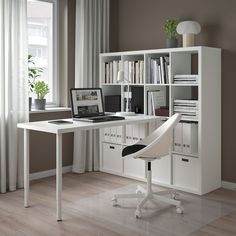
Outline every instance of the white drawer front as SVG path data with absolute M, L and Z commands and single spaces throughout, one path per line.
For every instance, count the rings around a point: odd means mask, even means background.
M 152 162 L 152 173 L 153 181 L 155 181 L 159 183 L 167 184 L 171 184 L 171 160 L 169 155 L 166 156 L 160 159 L 158 159 Z
M 121 145 L 116 145 L 107 143 L 103 143 L 103 169 L 106 170 L 117 172 L 121 173 L 122 171 L 122 160 L 121 155 L 122 149 Z
M 200 176 L 199 159 L 197 158 L 189 157 L 178 155 L 173 155 L 173 184 L 178 187 L 185 188 L 193 190 L 198 190 L 200 181 Z

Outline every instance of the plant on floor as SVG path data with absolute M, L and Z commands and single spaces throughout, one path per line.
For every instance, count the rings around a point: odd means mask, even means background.
M 165 21 L 163 28 L 165 33 L 166 33 L 167 37 L 166 45 L 168 48 L 171 47 L 177 47 L 178 43 L 177 38 L 177 34 L 176 29 L 178 22 L 178 20 L 173 19 L 169 19 Z

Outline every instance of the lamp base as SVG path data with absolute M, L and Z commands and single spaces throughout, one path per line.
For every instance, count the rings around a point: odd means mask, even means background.
M 119 116 L 135 116 L 136 115 L 135 112 L 116 112 L 116 115 Z

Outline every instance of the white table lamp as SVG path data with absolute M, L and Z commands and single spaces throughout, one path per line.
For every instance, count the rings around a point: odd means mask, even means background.
M 194 45 L 194 39 L 195 35 L 200 33 L 201 29 L 201 27 L 199 23 L 195 21 L 183 21 L 178 24 L 176 29 L 177 33 L 183 36 L 183 47 L 195 46 Z
M 126 107 L 125 112 L 116 112 L 116 115 L 123 116 L 134 116 L 135 114 L 136 113 L 129 111 L 131 110 L 129 106 L 130 103 L 129 100 L 132 99 L 132 94 L 129 90 L 129 81 L 124 75 L 124 71 L 118 71 L 117 78 L 117 83 L 122 83 L 126 82 L 127 84 L 128 90 L 129 91 L 125 92 L 126 102 Z

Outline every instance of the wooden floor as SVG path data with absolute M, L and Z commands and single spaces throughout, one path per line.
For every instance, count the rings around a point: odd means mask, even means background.
M 23 190 L 0 195 L 0 236 L 6 235 L 17 236 L 25 235 L 29 236 L 48 235 L 52 236 L 56 235 L 97 236 L 108 235 L 106 236 L 125 235 L 134 235 L 133 231 L 116 224 L 100 220 L 96 221 L 92 218 L 81 213 L 77 209 L 73 208 L 73 203 L 78 200 L 93 196 L 97 194 L 123 187 L 134 183 L 134 180 L 119 177 L 103 173 L 95 172 L 80 175 L 72 174 L 67 174 L 63 176 L 63 221 L 58 223 L 55 219 L 55 178 L 51 177 L 38 181 L 31 182 L 31 191 L 30 193 L 31 207 L 27 209 L 23 208 Z M 203 198 L 230 204 L 232 207 L 232 212 L 223 217 L 217 219 L 194 232 L 190 236 L 231 236 L 236 235 L 236 191 L 232 191 L 223 189 L 220 189 L 204 196 Z M 156 235 L 158 236 L 158 231 Z

